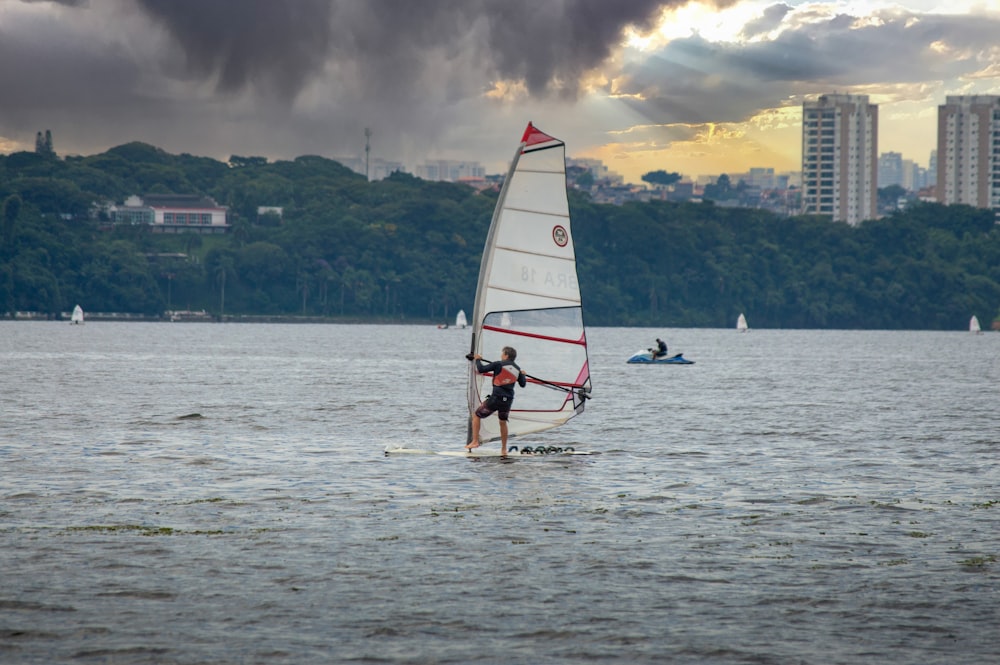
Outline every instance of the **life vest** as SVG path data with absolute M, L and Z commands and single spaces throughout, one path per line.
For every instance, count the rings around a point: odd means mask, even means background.
M 492 381 L 494 386 L 505 386 L 513 384 L 517 382 L 520 371 L 518 367 L 512 363 L 508 364 L 504 363 L 502 366 L 500 371 L 494 374 Z

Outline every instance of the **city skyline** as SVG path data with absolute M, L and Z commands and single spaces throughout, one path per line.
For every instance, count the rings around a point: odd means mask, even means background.
M 645 0 L 614 3 L 592 0 L 488 0 L 355 3 L 348 0 L 301 0 L 291 5 L 260 0 L 192 1 L 127 0 L 40 2 L 0 1 L 0 153 L 32 149 L 36 131 L 51 129 L 57 154 L 94 154 L 132 140 L 225 161 L 231 154 L 287 159 L 310 153 L 329 157 L 364 154 L 364 128 L 372 129 L 371 156 L 412 166 L 434 160 L 477 161 L 490 173 L 504 172 L 512 143 L 529 119 L 566 142 L 571 157 L 597 159 L 632 183 L 653 170 L 675 171 L 690 178 L 767 167 L 786 172 L 800 171 L 802 102 L 827 94 L 865 94 L 880 110 L 878 153 L 899 152 L 923 167 L 936 146 L 937 109 L 949 95 L 996 94 L 1000 89 L 1000 5 L 967 1 L 910 0 L 902 3 L 721 0 L 715 3 Z

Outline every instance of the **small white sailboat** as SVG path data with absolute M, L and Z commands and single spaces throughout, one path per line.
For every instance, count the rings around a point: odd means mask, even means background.
M 739 332 L 746 332 L 749 330 L 748 326 L 747 321 L 744 314 L 740 313 L 737 320 L 736 329 Z
M 518 388 L 508 422 L 509 437 L 513 438 L 558 427 L 583 411 L 591 389 L 587 343 L 570 221 L 566 183 L 564 142 L 545 134 L 529 123 L 522 137 L 498 198 L 484 248 L 472 321 L 471 352 L 496 361 L 505 345 L 516 348 L 518 363 L 528 377 L 526 387 Z M 492 389 L 492 376 L 479 374 L 474 362 L 469 363 L 467 396 L 469 419 Z M 473 457 L 500 456 L 500 452 L 485 446 L 472 450 L 431 451 L 387 446 L 385 454 L 418 453 Z M 589 454 L 582 451 L 544 446 L 508 447 L 508 457 L 548 457 L 554 454 Z M 499 420 L 493 417 L 481 420 L 480 440 L 482 444 L 500 439 Z
M 981 328 L 980 323 L 976 315 L 973 315 L 970 320 L 969 325 L 969 331 L 976 334 L 981 334 Z
M 463 309 L 458 312 L 456 316 L 455 325 L 458 328 L 463 329 L 467 328 L 468 324 L 466 315 Z
M 71 318 L 71 324 L 79 325 L 84 323 L 84 313 L 80 305 L 76 305 L 72 313 Z

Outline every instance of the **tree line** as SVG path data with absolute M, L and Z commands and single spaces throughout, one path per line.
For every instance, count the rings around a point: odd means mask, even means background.
M 61 158 L 48 151 L 0 156 L 0 317 L 31 310 L 56 317 L 79 303 L 88 311 L 159 315 L 169 309 L 205 310 L 214 314 L 294 315 L 346 320 L 446 322 L 460 309 L 471 311 L 482 249 L 498 192 L 422 180 L 400 173 L 373 183 L 334 161 L 313 155 L 281 162 L 235 155 L 227 162 L 185 154 L 173 155 L 148 144 L 131 143 L 91 156 Z M 986 323 L 1000 315 L 1000 232 L 992 211 L 927 203 L 854 227 L 819 217 L 781 217 L 762 210 L 660 201 L 613 206 L 593 203 L 584 192 L 569 190 L 579 276 L 588 324 L 604 326 L 730 327 L 742 311 L 760 328 L 956 329 L 975 314 Z M 132 194 L 204 194 L 229 208 L 231 231 L 225 235 L 153 234 L 148 227 L 111 225 L 105 207 Z M 282 207 L 282 215 L 256 215 L 260 206 Z M 657 171 L 650 182 L 675 175 Z

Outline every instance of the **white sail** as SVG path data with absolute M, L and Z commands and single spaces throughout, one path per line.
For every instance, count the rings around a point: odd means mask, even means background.
M 466 314 L 463 309 L 458 312 L 456 316 L 455 326 L 458 328 L 466 328 L 468 325 Z
M 529 122 L 515 155 L 496 204 L 483 255 L 473 316 L 472 351 L 489 360 L 499 360 L 502 348 L 509 345 L 517 351 L 516 363 L 531 377 L 526 388 L 517 388 L 508 426 L 510 437 L 557 427 L 582 411 L 591 386 L 585 332 L 566 188 L 564 143 L 539 131 Z M 470 414 L 492 390 L 491 376 L 477 374 L 474 363 L 470 363 L 468 398 Z M 492 417 L 481 420 L 480 441 L 485 442 L 499 438 L 498 418 Z
M 71 324 L 80 324 L 84 323 L 84 314 L 82 309 L 80 305 L 76 305 L 72 313 L 71 318 Z
M 981 327 L 978 319 L 976 315 L 973 315 L 970 320 L 969 327 L 970 332 L 977 333 L 981 332 Z
M 736 327 L 737 331 L 742 332 L 746 332 L 748 329 L 747 321 L 744 314 L 740 312 L 737 322 Z

